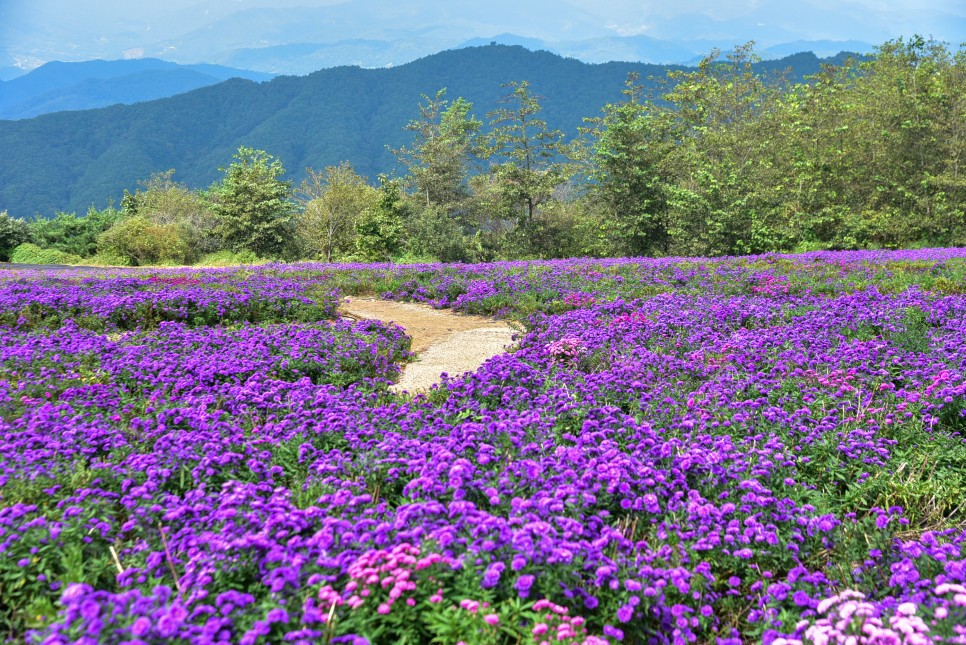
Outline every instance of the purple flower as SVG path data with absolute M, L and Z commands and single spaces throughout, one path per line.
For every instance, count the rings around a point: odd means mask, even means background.
M 617 615 L 618 620 L 623 623 L 629 622 L 632 618 L 634 614 L 634 609 L 632 606 L 625 604 L 618 610 Z
M 603 634 L 619 641 L 623 640 L 624 636 L 624 632 L 620 629 L 607 624 L 605 624 L 603 628 Z
M 131 632 L 133 636 L 140 637 L 146 635 L 151 628 L 151 621 L 147 617 L 141 616 L 135 620 L 131 627 Z
M 514 586 L 519 593 L 520 597 L 527 597 L 536 577 L 530 574 L 526 574 L 519 577 Z
M 82 602 L 80 606 L 80 614 L 85 620 L 90 621 L 97 617 L 100 613 L 100 607 L 96 601 L 88 599 Z

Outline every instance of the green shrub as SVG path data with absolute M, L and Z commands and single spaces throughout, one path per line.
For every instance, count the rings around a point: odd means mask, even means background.
M 31 243 L 23 243 L 16 247 L 10 255 L 10 262 L 18 264 L 79 264 L 84 261 L 81 257 L 61 251 L 53 249 L 43 249 L 36 245 Z
M 245 264 L 267 264 L 270 260 L 260 258 L 250 251 L 233 252 L 226 250 L 206 254 L 196 263 L 201 266 L 233 266 Z
M 81 257 L 89 257 L 97 251 L 97 238 L 117 222 L 121 215 L 120 211 L 110 207 L 100 211 L 92 207 L 85 216 L 78 216 L 74 213 L 58 212 L 52 219 L 38 218 L 30 224 L 33 240 L 40 246 L 47 249 L 53 249 Z
M 98 237 L 98 252 L 112 256 L 126 258 L 131 265 L 139 266 L 165 264 L 185 264 L 189 250 L 184 230 L 177 224 L 158 224 L 141 215 L 137 215 L 120 220 Z
M 94 266 L 130 266 L 131 262 L 127 258 L 104 252 L 100 252 L 90 258 L 86 259 L 84 263 Z

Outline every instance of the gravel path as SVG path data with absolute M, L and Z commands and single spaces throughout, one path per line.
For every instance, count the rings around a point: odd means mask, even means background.
M 366 299 L 347 299 L 340 308 L 343 313 L 357 318 L 374 319 L 400 325 L 412 339 L 412 349 L 417 355 L 417 361 L 406 365 L 399 381 L 390 389 L 414 393 L 427 390 L 439 381 L 442 373 L 452 376 L 475 370 L 486 360 L 507 350 L 513 343 L 514 330 L 506 323 L 479 316 L 456 314 L 446 310 L 435 310 L 426 305 Z

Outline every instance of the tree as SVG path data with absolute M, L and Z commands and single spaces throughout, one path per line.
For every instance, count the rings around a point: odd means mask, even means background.
M 99 236 L 120 220 L 124 213 L 111 207 L 100 210 L 91 207 L 85 216 L 79 217 L 74 213 L 59 212 L 51 219 L 38 218 L 30 224 L 34 241 L 42 248 L 56 250 L 84 258 L 93 256 L 97 252 Z
M 506 83 L 511 91 L 501 99 L 502 107 L 489 113 L 491 129 L 488 143 L 484 149 L 486 157 L 496 156 L 505 160 L 491 165 L 489 173 L 491 182 L 480 181 L 480 188 L 490 188 L 490 193 L 496 197 L 495 204 L 507 217 L 517 219 L 524 224 L 532 222 L 539 206 L 552 198 L 555 189 L 566 182 L 572 171 L 566 159 L 573 149 L 564 142 L 564 134 L 558 130 L 551 130 L 545 121 L 537 117 L 542 108 L 538 96 L 532 94 L 527 81 Z
M 614 240 L 620 251 L 632 255 L 649 255 L 668 252 L 669 244 L 667 184 L 670 180 L 666 162 L 675 145 L 666 116 L 644 98 L 637 73 L 630 73 L 625 84 L 625 101 L 604 105 L 602 117 L 586 120 L 594 125 L 587 131 L 594 137 L 591 176 L 594 181 L 593 193 L 605 208 L 607 216 L 603 225 L 610 238 Z
M 950 53 L 944 45 L 918 37 L 884 43 L 873 56 L 862 62 L 850 61 L 842 67 L 828 67 L 782 97 L 783 157 L 791 163 L 782 172 L 790 189 L 785 199 L 789 219 L 794 220 L 802 248 L 837 248 L 898 247 L 913 244 L 952 245 L 966 243 L 966 224 L 962 205 L 966 199 L 966 182 L 961 167 L 966 148 L 966 52 Z
M 411 121 L 405 128 L 414 133 L 412 148 L 403 148 L 393 151 L 408 170 L 407 183 L 417 197 L 417 201 L 444 211 L 450 214 L 459 211 L 470 195 L 467 183 L 472 159 L 477 150 L 476 138 L 482 123 L 470 115 L 472 104 L 460 98 L 450 104 L 445 98 L 446 89 L 442 88 L 433 98 L 423 95 L 426 104 L 419 104 L 419 119 Z
M 368 185 L 364 178 L 357 174 L 347 161 L 337 166 L 330 166 L 319 172 L 308 167 L 306 177 L 295 195 L 303 208 L 297 219 L 297 232 L 307 253 L 312 257 L 331 262 L 335 254 L 348 248 L 354 237 L 356 222 L 364 212 L 375 207 L 380 197 L 378 190 Z
M 295 239 L 293 205 L 291 199 L 291 182 L 280 179 L 286 173 L 281 162 L 264 151 L 241 146 L 233 157 L 237 160 L 223 171 L 226 177 L 212 189 L 213 209 L 219 219 L 217 231 L 227 248 L 233 252 L 250 251 L 259 257 L 283 258 L 292 254 Z
M 664 94 L 673 118 L 672 137 L 679 142 L 668 159 L 668 166 L 676 181 L 668 190 L 669 226 L 676 253 L 695 255 L 745 254 L 789 248 L 793 241 L 782 206 L 785 199 L 785 179 L 774 157 L 782 154 L 779 130 L 778 107 L 783 87 L 781 78 L 769 80 L 752 67 L 759 61 L 753 50 L 753 42 L 737 47 L 722 60 L 717 50 L 701 61 L 696 72 L 671 71 L 668 75 L 670 90 Z
M 30 227 L 28 223 L 22 219 L 10 217 L 7 211 L 0 211 L 0 261 L 9 263 L 11 254 L 16 247 L 26 242 L 30 242 L 32 238 Z
M 862 65 L 862 73 L 855 83 L 857 96 L 854 125 L 857 160 L 866 177 L 867 201 L 864 209 L 874 245 L 897 247 L 919 241 L 944 244 L 963 240 L 963 202 L 966 192 L 960 169 L 966 146 L 963 136 L 966 113 L 965 54 L 952 55 L 944 44 L 917 35 L 907 40 L 900 39 L 882 44 L 872 59 Z
M 158 227 L 171 227 L 183 239 L 185 252 L 183 260 L 189 263 L 195 261 L 202 255 L 216 251 L 221 247 L 221 241 L 215 233 L 218 222 L 218 218 L 200 194 L 173 180 L 174 169 L 152 175 L 148 180 L 139 182 L 140 188 L 133 194 L 126 192 L 122 204 L 126 216 L 142 216 Z
M 393 256 L 402 249 L 403 235 L 406 218 L 406 211 L 400 192 L 399 182 L 380 175 L 379 200 L 375 206 L 364 211 L 356 224 L 356 250 L 366 261 L 391 261 Z

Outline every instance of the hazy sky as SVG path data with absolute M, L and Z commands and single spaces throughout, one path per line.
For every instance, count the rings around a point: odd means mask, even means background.
M 729 38 L 737 42 L 753 39 L 818 40 L 860 40 L 876 44 L 901 35 L 923 34 L 958 45 L 966 38 L 966 0 L 486 0 L 313 0 L 8 0 L 0 0 L 0 66 L 19 59 L 74 60 L 95 57 L 120 57 L 120 52 L 132 47 L 157 47 L 207 29 L 221 29 L 221 39 L 231 23 L 238 32 L 239 42 L 248 47 L 284 44 L 287 27 L 282 25 L 270 36 L 260 36 L 258 20 L 242 21 L 239 12 L 263 7 L 282 14 L 281 9 L 295 7 L 323 8 L 337 6 L 339 25 L 327 25 L 319 12 L 319 35 L 292 29 L 294 42 L 363 38 L 414 37 L 420 25 L 431 25 L 438 31 L 452 24 L 455 38 L 492 36 L 504 32 L 547 40 L 612 35 L 641 35 L 670 40 Z

